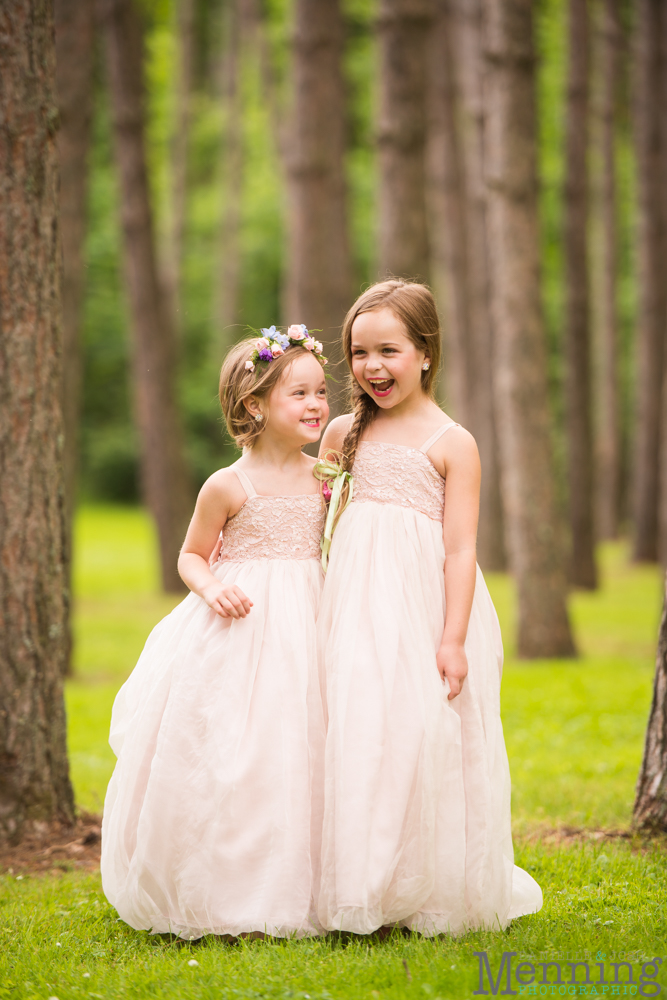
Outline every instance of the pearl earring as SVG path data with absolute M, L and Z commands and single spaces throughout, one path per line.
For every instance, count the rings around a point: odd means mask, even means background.
M 430 363 L 429 362 L 425 362 L 422 366 L 422 370 L 424 371 L 428 371 L 430 367 Z
M 261 413 L 259 413 L 255 415 L 254 419 L 258 422 L 260 422 L 263 418 Z

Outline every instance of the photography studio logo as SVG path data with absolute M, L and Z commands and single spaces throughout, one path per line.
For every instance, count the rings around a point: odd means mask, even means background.
M 494 996 L 589 996 L 608 997 L 637 995 L 645 997 L 654 997 L 661 993 L 662 986 L 656 980 L 664 959 L 658 957 L 643 960 L 639 969 L 639 961 L 606 961 L 606 953 L 598 952 L 594 960 L 573 961 L 558 959 L 533 962 L 520 959 L 513 964 L 518 952 L 503 952 L 499 965 L 494 973 L 487 952 L 475 952 L 478 962 L 478 986 L 473 995 Z

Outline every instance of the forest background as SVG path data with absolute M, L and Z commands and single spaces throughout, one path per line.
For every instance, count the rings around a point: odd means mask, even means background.
M 290 5 L 284 0 L 271 0 L 264 7 L 267 49 L 255 44 L 245 49 L 237 68 L 241 107 L 242 178 L 238 191 L 229 192 L 229 103 L 229 8 L 222 0 L 197 3 L 193 26 L 195 61 L 188 152 L 187 209 L 184 237 L 179 398 L 185 422 L 188 459 L 198 486 L 234 453 L 222 429 L 216 388 L 220 362 L 226 348 L 253 328 L 300 319 L 284 315 L 283 294 L 286 271 L 286 198 L 284 178 L 266 91 L 264 59 L 271 58 L 276 99 L 284 98 L 290 46 Z M 128 310 L 123 292 L 119 192 L 114 162 L 109 99 L 99 52 L 95 67 L 82 330 L 84 365 L 81 454 L 81 494 L 86 499 L 137 502 L 140 496 L 139 447 L 132 406 Z M 561 509 L 566 510 L 563 331 L 564 327 L 563 198 L 567 35 L 567 4 L 562 0 L 542 0 L 535 5 L 538 58 L 538 105 L 542 283 L 549 350 L 549 382 Z M 377 103 L 377 59 L 373 0 L 345 0 L 343 7 L 346 36 L 344 67 L 347 101 L 346 179 L 355 293 L 380 276 L 377 249 L 377 174 L 374 109 Z M 168 247 L 173 218 L 173 152 L 178 92 L 179 29 L 176 7 L 167 0 L 144 0 L 147 145 L 150 182 L 160 248 Z M 636 198 L 629 87 L 629 11 L 624 10 L 625 38 L 618 39 L 625 62 L 619 77 L 617 127 L 619 251 L 618 280 L 619 350 L 625 481 L 622 510 L 627 528 L 629 444 L 632 437 L 637 299 L 635 273 Z M 239 255 L 233 305 L 220 302 L 221 289 L 227 285 L 226 260 Z M 225 244 L 228 197 L 239 197 L 239 227 L 231 245 Z M 444 405 L 457 417 L 445 380 L 442 395 Z M 600 172 L 599 149 L 591 148 L 591 164 Z M 596 5 L 597 37 L 599 43 L 601 5 Z

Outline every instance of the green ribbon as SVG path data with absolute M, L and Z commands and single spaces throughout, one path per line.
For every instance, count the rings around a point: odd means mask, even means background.
M 330 484 L 331 494 L 324 530 L 320 545 L 322 555 L 321 560 L 323 571 L 326 573 L 333 533 L 341 498 L 342 491 L 346 481 L 349 482 L 349 489 L 346 501 L 340 512 L 341 515 L 352 500 L 353 490 L 353 477 L 350 473 L 341 469 L 340 464 L 327 458 L 323 458 L 316 463 L 313 470 L 315 477 L 319 480 Z

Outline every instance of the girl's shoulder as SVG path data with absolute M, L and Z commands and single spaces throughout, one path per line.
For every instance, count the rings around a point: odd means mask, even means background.
M 354 414 L 348 413 L 334 418 L 327 426 L 323 436 L 320 451 L 327 450 L 331 450 L 340 451 L 344 440 L 352 425 Z
M 235 470 L 235 464 L 218 470 L 211 475 L 204 483 L 200 490 L 198 502 L 206 504 L 211 503 L 218 505 L 222 502 L 228 509 L 240 508 L 245 499 L 246 494 L 242 484 Z

